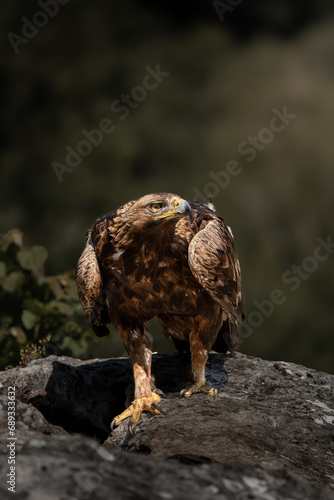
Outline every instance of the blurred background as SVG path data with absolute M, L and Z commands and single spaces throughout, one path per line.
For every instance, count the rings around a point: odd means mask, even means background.
M 132 0 L 126 2 L 106 1 L 13 0 L 2 5 L 1 82 L 1 230 L 2 234 L 0 272 L 1 328 L 0 332 L 1 366 L 18 363 L 19 349 L 48 335 L 50 354 L 69 354 L 83 358 L 125 355 L 116 331 L 109 338 L 95 339 L 84 322 L 73 284 L 73 272 L 85 242 L 85 233 L 93 220 L 130 200 L 155 191 L 175 192 L 187 200 L 212 198 L 218 212 L 232 228 L 240 258 L 248 321 L 242 332 L 241 352 L 273 360 L 280 359 L 334 373 L 334 307 L 334 254 L 329 244 L 321 250 L 322 261 L 313 257 L 320 238 L 324 241 L 334 237 L 334 4 L 329 0 L 179 1 L 160 2 Z M 173 344 L 163 337 L 154 321 L 150 324 L 155 338 L 154 350 L 173 351 Z M 285 300 L 272 308 L 268 302 L 266 314 L 255 305 L 269 300 L 274 289 L 279 289 Z M 224 173 L 230 161 L 238 162 L 238 174 L 227 177 Z M 103 123 L 109 132 L 91 133 Z

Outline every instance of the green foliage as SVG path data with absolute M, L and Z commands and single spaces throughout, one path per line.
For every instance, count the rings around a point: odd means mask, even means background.
M 36 245 L 30 246 L 25 245 L 23 234 L 19 229 L 12 229 L 0 239 L 0 300 L 2 305 L 0 315 L 0 346 L 1 352 L 0 369 L 17 365 L 24 366 L 33 359 L 52 354 L 64 354 L 76 357 L 83 357 L 88 348 L 93 341 L 93 335 L 85 324 L 84 317 L 78 298 L 74 276 L 74 271 L 56 276 L 45 276 L 43 266 L 47 258 L 47 251 L 44 247 Z
M 24 347 L 20 347 L 20 360 L 18 364 L 19 367 L 25 367 L 31 361 L 40 358 L 45 357 L 46 353 L 46 348 L 48 343 L 51 339 L 51 335 L 47 335 L 46 339 L 39 339 L 37 344 L 30 344 Z M 10 369 L 14 366 L 10 365 L 6 365 L 6 369 Z

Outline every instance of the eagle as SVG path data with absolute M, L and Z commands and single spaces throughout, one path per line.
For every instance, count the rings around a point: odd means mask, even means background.
M 112 420 L 111 429 L 130 416 L 129 429 L 133 434 L 143 411 L 149 411 L 157 415 L 163 413 L 158 404 L 161 398 L 151 375 L 152 341 L 147 322 L 155 316 L 164 335 L 173 339 L 177 350 L 190 352 L 191 366 L 189 385 L 181 392 L 181 396 L 188 397 L 192 394 L 201 392 L 214 397 L 218 391 L 206 384 L 205 369 L 209 351 L 224 352 L 238 348 L 238 325 L 244 318 L 244 305 L 241 287 L 241 273 L 233 236 L 223 219 L 217 215 L 212 204 L 208 205 L 193 201 L 189 202 L 174 194 L 168 193 L 156 193 L 147 195 L 127 203 L 116 210 L 97 219 L 88 230 L 84 249 L 77 266 L 76 279 L 78 294 L 89 325 L 99 337 L 110 334 L 107 326 L 110 322 L 118 331 L 131 361 L 135 385 L 135 399 L 125 411 Z

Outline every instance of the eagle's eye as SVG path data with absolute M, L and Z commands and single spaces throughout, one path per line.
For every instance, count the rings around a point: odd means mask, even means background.
M 157 211 L 161 210 L 162 206 L 162 204 L 160 203 L 152 203 L 150 206 L 150 207 L 153 211 Z

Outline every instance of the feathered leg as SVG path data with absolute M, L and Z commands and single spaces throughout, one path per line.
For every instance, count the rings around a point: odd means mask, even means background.
M 161 399 L 159 395 L 152 391 L 154 385 L 151 379 L 152 339 L 149 333 L 146 325 L 132 329 L 119 329 L 122 340 L 126 348 L 132 363 L 133 373 L 135 385 L 135 399 L 129 407 L 122 413 L 115 417 L 111 425 L 112 429 L 120 424 L 126 418 L 131 417 L 129 425 L 129 431 L 133 434 L 143 411 L 149 411 L 157 416 L 163 413 L 157 405 Z
M 208 357 L 208 353 L 215 338 L 215 336 L 205 335 L 207 324 L 201 318 L 198 322 L 199 331 L 197 328 L 191 333 L 189 338 L 191 358 L 191 371 L 190 376 L 191 382 L 189 387 L 181 391 L 180 396 L 183 397 L 188 397 L 192 394 L 201 392 L 213 397 L 217 394 L 217 389 L 206 385 L 205 372 L 205 368 Z

